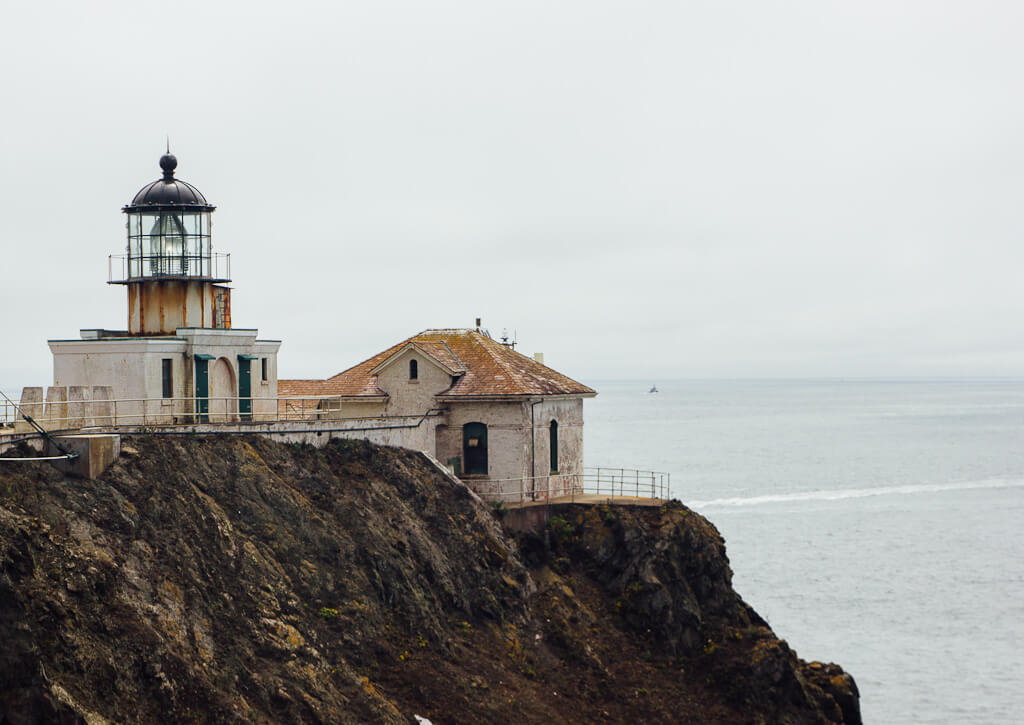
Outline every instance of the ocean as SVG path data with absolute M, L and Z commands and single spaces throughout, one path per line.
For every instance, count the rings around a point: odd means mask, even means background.
M 725 539 L 737 591 L 803 659 L 838 662 L 857 679 L 866 723 L 1003 723 L 1024 721 L 1024 380 L 789 380 L 593 381 L 599 397 L 585 403 L 585 464 L 670 471 L 673 496 L 712 520 Z M 653 382 L 661 392 L 647 393 Z

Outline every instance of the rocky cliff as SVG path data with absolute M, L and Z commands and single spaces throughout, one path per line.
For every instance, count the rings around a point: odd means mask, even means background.
M 0 464 L 0 723 L 207 722 L 411 723 L 415 714 L 435 722 L 644 722 L 859 723 L 858 698 L 853 679 L 836 665 L 804 662 L 734 593 L 723 541 L 711 523 L 677 503 L 651 509 L 581 506 L 561 508 L 540 533 L 510 535 L 490 508 L 414 453 L 337 440 L 322 449 L 282 445 L 257 438 L 136 437 L 126 443 L 121 458 L 96 482 L 65 478 L 46 464 Z

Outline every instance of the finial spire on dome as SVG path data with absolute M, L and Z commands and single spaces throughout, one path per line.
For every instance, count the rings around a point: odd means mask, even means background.
M 200 191 L 185 181 L 174 177 L 178 162 L 174 154 L 167 152 L 160 157 L 159 164 L 163 172 L 163 176 L 145 186 L 137 192 L 130 203 L 123 208 L 126 213 L 134 213 L 138 211 L 162 211 L 172 209 L 188 209 L 194 211 L 212 211 L 216 208 L 207 201 Z
M 162 170 L 163 170 L 163 177 L 166 182 L 174 179 L 174 171 L 177 164 L 177 158 L 169 152 L 169 138 L 168 136 L 167 147 L 167 153 L 161 157 L 159 162 Z

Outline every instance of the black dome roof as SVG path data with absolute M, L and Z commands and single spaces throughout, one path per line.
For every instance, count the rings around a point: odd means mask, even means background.
M 174 171 L 177 165 L 177 158 L 168 153 L 161 157 L 160 164 L 163 171 L 163 178 L 149 183 L 136 193 L 130 204 L 122 209 L 126 212 L 168 210 L 214 211 L 215 207 L 211 205 L 197 188 L 182 180 L 174 178 Z

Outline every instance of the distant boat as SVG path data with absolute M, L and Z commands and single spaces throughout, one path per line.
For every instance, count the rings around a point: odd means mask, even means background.
M 649 391 L 649 393 L 657 393 L 659 392 L 656 386 L 657 385 L 653 385 Z

